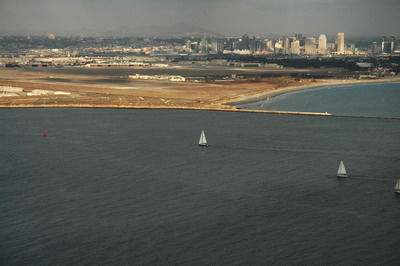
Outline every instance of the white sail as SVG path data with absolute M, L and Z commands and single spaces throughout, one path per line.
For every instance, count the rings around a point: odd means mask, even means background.
M 396 191 L 400 192 L 400 178 L 397 182 L 395 187 L 395 191 Z
M 346 169 L 345 168 L 343 161 L 341 160 L 338 170 L 337 175 L 339 177 L 347 177 Z
M 204 130 L 202 130 L 199 141 L 199 146 L 207 146 L 207 141 L 205 135 Z

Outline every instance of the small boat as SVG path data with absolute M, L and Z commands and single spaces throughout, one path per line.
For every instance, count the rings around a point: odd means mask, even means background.
M 400 195 L 400 179 L 399 179 L 396 184 L 395 189 L 394 188 L 395 193 L 399 193 Z
M 337 177 L 340 177 L 347 178 L 348 176 L 346 172 L 346 171 L 343 161 L 341 160 L 338 170 L 337 175 Z
M 47 137 L 47 132 L 45 130 L 43 133 L 44 138 L 46 135 Z
M 204 130 L 202 130 L 199 141 L 199 144 L 197 145 L 204 147 L 208 147 L 207 141 L 205 135 Z

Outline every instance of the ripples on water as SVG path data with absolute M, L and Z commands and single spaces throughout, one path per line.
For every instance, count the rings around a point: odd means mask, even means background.
M 280 95 L 271 99 L 259 102 L 239 106 L 244 109 L 266 110 L 287 111 L 316 112 L 323 113 L 327 112 L 336 115 L 343 115 L 366 116 L 400 118 L 400 83 L 377 83 L 327 87 L 297 91 Z
M 145 110 L 36 109 L 4 110 L 0 111 L 0 201 L 0 265 L 46 264 L 200 264 L 294 264 L 397 265 L 400 257 L 400 197 L 393 193 L 394 184 L 400 176 L 399 138 L 400 124 L 397 120 L 365 119 L 187 111 Z M 344 161 L 351 178 L 339 179 L 335 176 L 340 159 Z M 204 128 L 211 147 L 201 148 L 197 146 L 199 135 Z M 41 137 L 42 130 L 47 130 L 48 137 Z

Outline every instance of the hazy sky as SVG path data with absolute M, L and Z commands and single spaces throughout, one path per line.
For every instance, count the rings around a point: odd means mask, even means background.
M 10 33 L 22 30 L 36 32 L 71 33 L 76 29 L 87 28 L 103 32 L 123 26 L 138 27 L 154 25 L 169 26 L 178 23 L 186 23 L 218 33 L 257 32 L 267 34 L 293 34 L 298 32 L 306 34 L 317 34 L 321 33 L 332 34 L 343 31 L 347 35 L 400 34 L 400 0 L 0 0 L 0 33 Z

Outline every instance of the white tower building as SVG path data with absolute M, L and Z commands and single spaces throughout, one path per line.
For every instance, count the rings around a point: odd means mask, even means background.
M 299 55 L 300 53 L 300 45 L 299 40 L 296 40 L 292 42 L 291 45 L 291 53 L 294 54 Z
M 318 43 L 318 53 L 324 55 L 322 54 L 326 54 L 327 48 L 327 39 L 325 35 L 326 34 L 322 34 L 319 36 Z
M 343 32 L 339 32 L 337 35 L 336 40 L 337 53 L 340 54 L 344 54 L 345 50 L 344 41 L 344 34 Z

